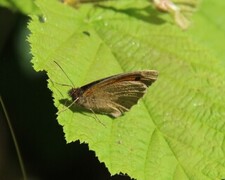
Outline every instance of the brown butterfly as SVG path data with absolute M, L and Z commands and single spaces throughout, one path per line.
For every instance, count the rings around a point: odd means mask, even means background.
M 73 103 L 78 104 L 77 105 L 90 110 L 95 113 L 100 113 L 116 117 L 118 117 L 125 113 L 123 112 L 129 111 L 132 106 L 136 104 L 141 97 L 146 93 L 146 89 L 154 82 L 157 80 L 158 72 L 154 70 L 141 70 L 143 71 L 138 71 L 126 73 L 115 75 L 95 81 L 83 86 L 79 88 L 73 88 L 69 90 L 68 94 L 72 97 Z

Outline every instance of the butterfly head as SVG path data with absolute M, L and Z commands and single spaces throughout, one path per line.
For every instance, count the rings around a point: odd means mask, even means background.
M 68 93 L 68 94 L 72 99 L 74 101 L 78 100 L 80 96 L 81 97 L 83 93 L 83 92 L 81 88 L 73 88 L 69 90 Z

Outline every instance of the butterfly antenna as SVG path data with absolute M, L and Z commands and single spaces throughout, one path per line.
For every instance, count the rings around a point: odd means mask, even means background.
M 74 88 L 75 86 L 72 81 L 63 69 L 56 61 L 53 62 L 61 69 L 65 76 L 66 76 L 73 86 Z M 65 84 L 64 83 L 64 85 L 65 85 Z

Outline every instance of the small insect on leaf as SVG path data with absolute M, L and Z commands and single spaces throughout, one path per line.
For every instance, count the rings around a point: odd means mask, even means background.
M 72 100 L 73 101 L 69 107 L 75 104 L 86 109 L 91 111 L 95 113 L 105 114 L 114 117 L 118 117 L 124 114 L 124 112 L 129 111 L 133 105 L 137 104 L 138 100 L 145 94 L 147 89 L 150 85 L 156 81 L 158 74 L 158 72 L 154 70 L 143 70 L 139 71 L 132 72 L 119 74 L 104 78 L 90 83 L 81 87 L 77 88 L 74 87 L 69 90 L 68 93 Z M 62 69 L 56 62 L 55 63 Z

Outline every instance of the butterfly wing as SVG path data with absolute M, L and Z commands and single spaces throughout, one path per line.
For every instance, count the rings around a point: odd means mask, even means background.
M 157 71 L 151 70 L 142 70 L 144 71 L 139 71 L 112 76 L 104 79 L 93 82 L 80 88 L 83 90 L 83 95 L 79 99 L 78 103 L 88 109 L 101 113 L 110 115 L 114 117 L 120 116 L 125 112 L 129 110 L 132 106 L 136 104 L 141 97 L 146 93 L 146 89 L 156 80 L 158 75 Z

